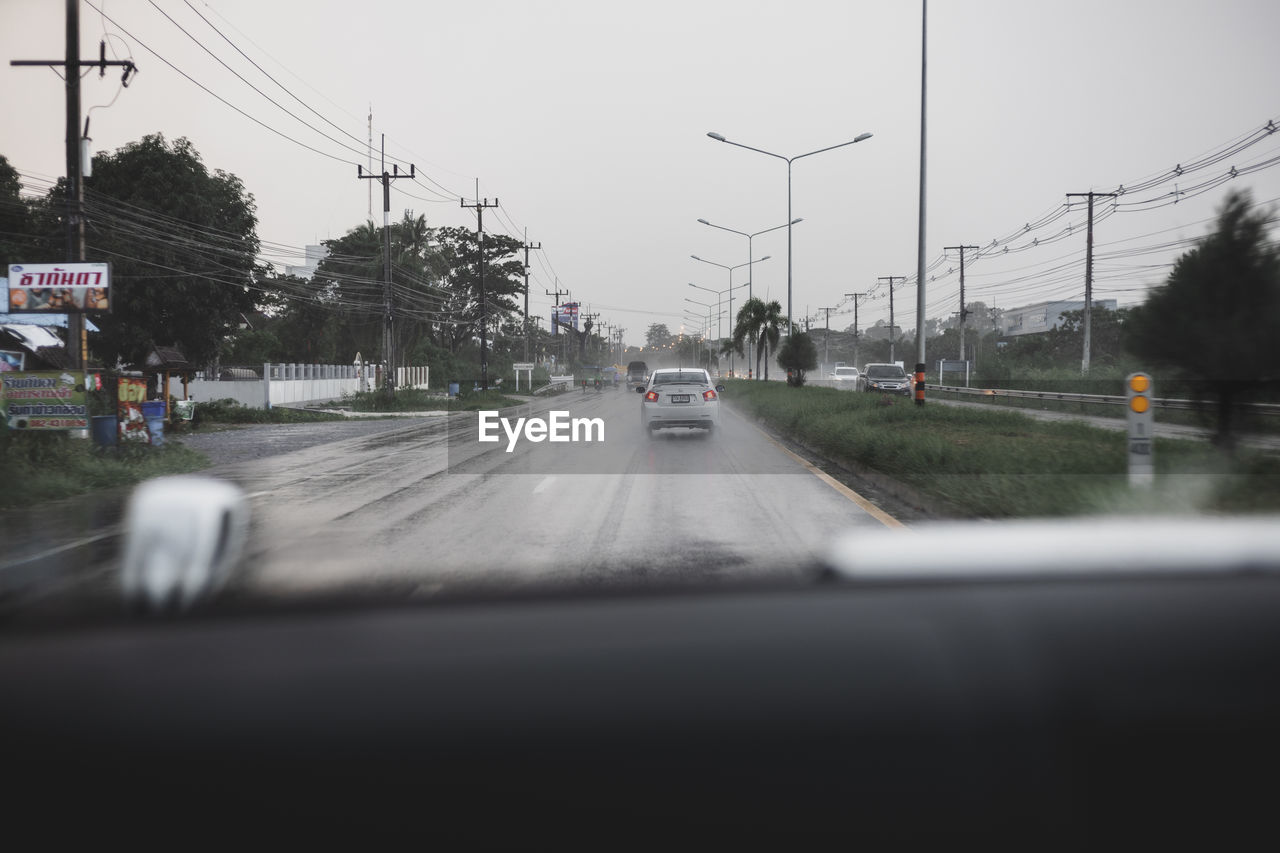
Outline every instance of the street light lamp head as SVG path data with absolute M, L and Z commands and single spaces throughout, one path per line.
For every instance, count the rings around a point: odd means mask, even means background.
M 771 258 L 771 256 L 767 255 L 759 259 L 761 261 L 767 260 Z
M 703 260 L 699 257 L 691 254 L 690 257 L 697 260 Z
M 788 224 L 792 225 L 797 224 L 805 220 L 802 219 L 804 218 L 797 218 L 792 220 Z
M 872 135 L 870 132 L 861 134 L 854 139 L 854 142 L 859 142 L 871 138 L 873 134 Z
M 710 225 L 710 224 L 707 220 L 700 218 L 697 221 L 697 222 Z
M 724 136 L 718 133 L 714 132 L 708 132 L 707 136 L 718 141 L 725 142 L 726 140 Z

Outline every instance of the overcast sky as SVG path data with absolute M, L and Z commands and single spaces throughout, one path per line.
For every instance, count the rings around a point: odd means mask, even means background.
M 83 56 L 95 56 L 106 32 L 111 56 L 134 59 L 141 73 L 121 92 L 117 72 L 84 78 L 83 101 L 95 150 L 113 150 L 150 132 L 191 139 L 207 166 L 235 173 L 255 197 L 267 261 L 300 264 L 304 245 L 339 236 L 368 218 L 370 181 L 357 180 L 355 164 L 367 165 L 368 113 L 372 104 L 374 147 L 385 132 L 389 156 L 417 167 L 418 180 L 394 183 L 392 218 L 411 207 L 434 225 L 475 225 L 458 197 L 500 199 L 485 225 L 543 245 L 532 257 L 531 310 L 547 315 L 555 282 L 639 344 L 650 322 L 679 328 L 689 299 L 716 301 L 688 283 L 724 291 L 731 273 L 689 255 L 732 266 L 748 261 L 747 239 L 697 223 L 699 218 L 740 231 L 757 232 L 787 221 L 787 167 L 784 161 L 711 140 L 706 132 L 789 157 L 875 134 L 869 140 L 795 161 L 793 168 L 793 309 L 797 320 L 831 306 L 833 328 L 853 323 L 851 292 L 869 293 L 858 310 L 861 327 L 889 317 L 888 289 L 879 277 L 908 276 L 894 294 L 897 325 L 914 328 L 920 129 L 921 8 L 919 2 L 698 0 L 491 2 L 286 2 L 282 0 L 95 0 L 81 4 Z M 966 267 L 966 298 L 1007 309 L 1048 299 L 1084 298 L 1084 202 L 1054 218 L 1067 194 L 1151 185 L 1125 194 L 1113 216 L 1098 201 L 1096 298 L 1132 303 L 1164 278 L 1183 241 L 1200 236 L 1230 188 L 1252 189 L 1257 202 L 1280 200 L 1279 132 L 1202 168 L 1171 172 L 1243 141 L 1280 117 L 1280 4 L 1273 0 L 937 0 L 929 5 L 926 259 L 939 262 L 947 245 L 978 244 Z M 0 0 L 1 152 L 39 190 L 64 172 L 64 88 L 51 70 L 7 66 L 8 59 L 59 59 L 64 52 L 64 9 L 57 0 Z M 786 228 L 755 237 L 754 293 L 787 303 Z M 927 316 L 947 317 L 958 309 L 958 253 L 953 252 L 927 275 Z M 262 124 L 236 112 L 178 72 L 183 72 Z M 261 94 L 217 63 L 200 45 L 240 72 Z M 238 48 L 288 89 L 287 93 L 237 52 Z M 381 223 L 381 193 L 373 193 L 373 219 Z M 747 282 L 746 267 L 732 273 L 734 286 Z

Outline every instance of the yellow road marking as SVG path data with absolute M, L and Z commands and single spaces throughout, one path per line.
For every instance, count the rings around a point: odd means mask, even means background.
M 867 499 L 825 472 L 812 463 L 788 449 L 767 433 L 748 421 L 748 425 L 760 432 L 765 439 L 808 470 L 824 483 L 855 504 L 869 515 L 888 527 L 906 527 L 903 523 L 890 515 Z

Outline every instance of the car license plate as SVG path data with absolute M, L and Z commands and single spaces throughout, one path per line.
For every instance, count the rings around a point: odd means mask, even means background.
M 690 395 L 686 394 L 674 394 L 670 396 L 671 403 L 690 403 Z

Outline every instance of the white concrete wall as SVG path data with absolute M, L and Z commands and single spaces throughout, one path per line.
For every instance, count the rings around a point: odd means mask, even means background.
M 339 400 L 345 395 L 374 389 L 376 381 L 376 367 L 368 364 L 361 379 L 353 365 L 263 364 L 261 374 L 267 378 L 259 380 L 193 380 L 187 385 L 190 398 L 202 403 L 229 398 L 249 407 L 259 408 L 316 401 Z M 398 388 L 428 388 L 429 368 L 425 366 L 398 368 Z M 170 378 L 169 395 L 179 399 L 184 395 L 180 378 Z

